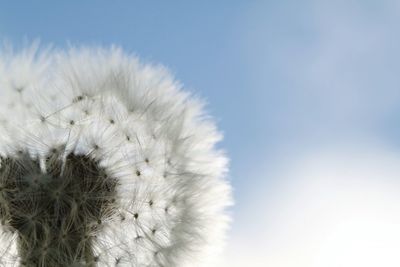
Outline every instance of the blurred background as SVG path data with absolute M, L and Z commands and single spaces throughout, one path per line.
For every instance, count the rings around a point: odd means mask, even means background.
M 400 21 L 400 1 L 388 0 L 291 1 L 287 0 L 263 1 L 111 1 L 4 1 L 0 1 L 0 39 L 9 41 L 18 47 L 28 40 L 39 38 L 43 44 L 53 43 L 55 47 L 66 47 L 70 44 L 107 45 L 116 44 L 150 62 L 160 62 L 167 66 L 189 91 L 207 100 L 209 113 L 216 118 L 226 138 L 219 146 L 227 151 L 231 160 L 229 177 L 234 188 L 235 206 L 230 210 L 234 218 L 230 232 L 226 251 L 219 266 L 325 267 L 384 266 L 400 266 Z

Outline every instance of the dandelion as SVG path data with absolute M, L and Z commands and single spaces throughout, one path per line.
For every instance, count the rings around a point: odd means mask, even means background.
M 0 266 L 202 266 L 208 264 L 221 247 L 229 219 L 225 209 L 230 203 L 230 187 L 225 179 L 227 160 L 223 152 L 214 147 L 221 137 L 211 119 L 204 114 L 202 102 L 182 90 L 180 84 L 174 80 L 164 67 L 140 63 L 135 57 L 126 54 L 118 48 L 72 48 L 67 51 L 44 51 L 34 45 L 17 53 L 4 49 L 0 57 Z

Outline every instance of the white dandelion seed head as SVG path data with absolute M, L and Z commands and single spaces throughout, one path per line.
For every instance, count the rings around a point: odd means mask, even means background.
M 204 113 L 203 103 L 188 93 L 181 90 L 181 86 L 164 67 L 141 63 L 136 57 L 125 54 L 121 49 L 114 47 L 109 49 L 85 47 L 72 48 L 67 51 L 42 51 L 37 44 L 16 53 L 7 50 L 0 53 L 0 266 L 48 266 L 61 263 L 94 266 L 204 266 L 211 263 L 214 254 L 221 249 L 229 219 L 225 209 L 231 202 L 230 186 L 225 179 L 228 158 L 214 146 L 222 137 L 211 118 Z M 73 234 L 75 242 L 68 239 Z

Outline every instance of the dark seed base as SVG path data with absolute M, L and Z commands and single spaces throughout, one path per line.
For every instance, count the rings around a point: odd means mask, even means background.
M 116 197 L 115 190 L 117 182 L 94 160 L 88 156 L 71 154 L 64 160 L 60 159 L 62 154 L 53 149 L 46 162 L 46 173 L 42 172 L 38 160 L 34 160 L 24 151 L 14 158 L 2 158 L 0 172 L 0 219 L 2 224 L 18 234 L 18 249 L 22 266 L 40 266 L 44 267 L 69 266 L 95 266 L 98 258 L 93 251 L 92 245 L 97 233 L 101 228 L 104 221 L 116 211 L 115 205 Z

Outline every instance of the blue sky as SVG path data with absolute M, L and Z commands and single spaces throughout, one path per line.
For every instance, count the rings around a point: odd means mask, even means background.
M 283 206 L 294 201 L 290 193 L 290 185 L 299 183 L 304 186 L 297 190 L 302 194 L 309 189 L 308 177 L 315 177 L 314 181 L 325 181 L 326 172 L 339 174 L 334 180 L 340 181 L 349 174 L 362 185 L 366 173 L 376 173 L 370 180 L 374 181 L 373 186 L 355 191 L 367 199 L 376 193 L 372 188 L 382 186 L 382 172 L 392 182 L 388 183 L 400 193 L 400 184 L 394 177 L 397 169 L 386 165 L 397 160 L 399 152 L 400 70 L 400 4 L 395 1 L 356 1 L 265 1 L 35 1 L 1 1 L 0 20 L 0 37 L 9 40 L 18 47 L 26 37 L 29 41 L 38 37 L 45 44 L 51 43 L 58 47 L 65 47 L 69 44 L 116 44 L 148 61 L 161 63 L 167 66 L 186 87 L 207 100 L 210 113 L 216 118 L 225 138 L 221 145 L 228 153 L 231 159 L 230 177 L 235 191 L 234 221 L 229 249 L 232 254 L 239 248 L 236 242 L 245 238 L 244 244 L 262 244 L 276 251 L 268 237 L 256 237 L 266 224 L 264 220 L 278 220 Z M 320 266 L 313 255 L 298 257 L 296 265 L 283 259 L 293 256 L 289 249 L 282 249 L 282 259 L 260 258 L 252 265 L 293 266 Z M 317 183 L 334 200 L 338 200 L 347 186 L 337 184 L 331 192 L 326 183 Z M 287 221 L 297 217 L 289 216 L 302 207 L 289 205 Z M 300 198 L 305 204 L 325 201 L 319 196 L 314 199 Z M 328 213 L 327 217 L 342 218 L 343 213 Z M 354 203 L 353 192 L 348 194 L 348 204 Z M 385 227 L 393 218 L 389 217 L 378 228 Z M 310 225 L 296 233 L 309 233 Z M 358 266 L 349 258 L 346 266 Z M 321 165 L 313 170 L 313 161 Z M 392 248 L 398 246 L 385 239 Z M 274 228 L 270 228 L 284 232 L 289 229 Z M 302 234 L 298 239 L 308 241 Z M 312 166 L 304 170 L 302 164 Z M 297 244 L 293 240 L 287 239 L 288 243 Z M 325 237 L 321 231 L 316 237 Z M 363 218 L 370 218 L 366 211 Z M 305 218 L 316 218 L 309 214 Z

